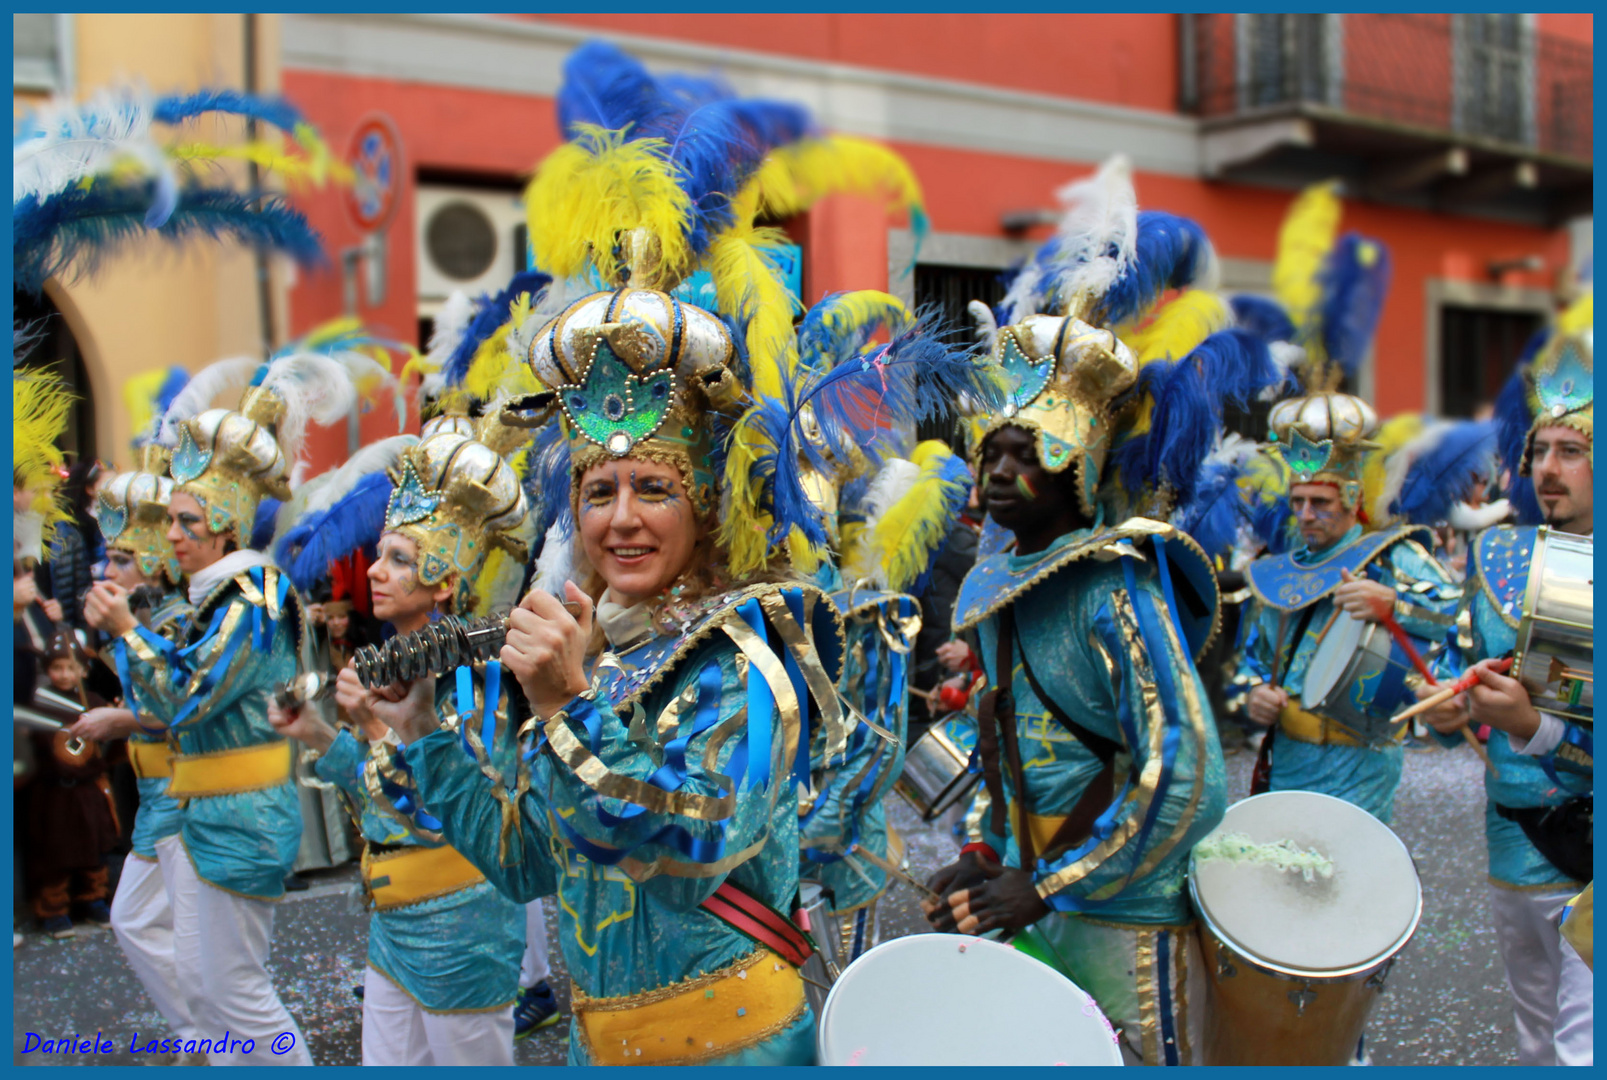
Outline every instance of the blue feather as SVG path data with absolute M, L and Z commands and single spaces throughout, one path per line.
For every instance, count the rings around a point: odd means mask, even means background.
M 520 294 L 530 293 L 533 304 L 551 282 L 551 277 L 534 269 L 515 274 L 507 286 L 497 294 L 483 294 L 475 301 L 474 314 L 457 347 L 446 361 L 442 374 L 448 386 L 459 386 L 466 378 L 475 354 L 482 343 L 493 335 L 509 318 L 510 307 Z
M 1194 497 L 1180 509 L 1175 519 L 1178 528 L 1193 538 L 1210 557 L 1228 554 L 1237 543 L 1239 526 L 1249 521 L 1249 510 L 1238 482 L 1241 471 L 1235 463 L 1218 461 L 1207 464 L 1195 488 Z
M 1134 260 L 1127 270 L 1107 291 L 1100 305 L 1101 319 L 1104 324 L 1118 324 L 1135 320 L 1147 312 L 1166 290 L 1184 288 L 1193 282 L 1207 265 L 1210 246 L 1203 229 L 1192 220 L 1160 211 L 1143 211 L 1138 214 Z
M 188 371 L 177 365 L 170 367 L 168 375 L 159 390 L 154 407 L 155 414 L 159 417 L 165 414 L 172 402 L 188 383 L 190 377 Z
M 1506 381 L 1495 402 L 1494 417 L 1498 427 L 1498 449 L 1501 467 L 1509 473 L 1507 496 L 1514 510 L 1514 520 L 1520 524 L 1531 525 L 1543 522 L 1544 516 L 1534 489 L 1532 478 L 1519 475 L 1527 449 L 1529 432 L 1534 420 L 1530 407 L 1526 373 L 1532 361 L 1549 338 L 1549 330 L 1543 329 L 1531 336 L 1519 358 L 1516 368 Z
M 303 594 L 329 575 L 329 565 L 360 549 L 376 544 L 384 529 L 385 512 L 393 487 L 387 473 L 377 472 L 365 477 L 343 498 L 325 510 L 300 521 L 282 537 L 274 552 L 275 559 Z
M 256 511 L 251 532 L 250 544 L 253 550 L 265 551 L 272 541 L 275 525 L 275 518 L 282 504 L 280 500 L 270 497 L 265 497 L 260 502 Z
M 1282 554 L 1293 549 L 1298 539 L 1298 533 L 1286 494 L 1269 501 L 1258 504 L 1252 509 L 1250 517 L 1252 528 L 1256 536 L 1266 547 L 1268 554 Z
M 1296 332 L 1293 322 L 1281 304 L 1271 299 L 1248 294 L 1238 294 L 1231 297 L 1230 304 L 1236 326 L 1260 337 L 1269 343 L 1293 340 Z
M 268 123 L 286 132 L 293 132 L 297 126 L 306 121 L 298 109 L 284 98 L 254 95 L 231 89 L 220 89 L 163 97 L 154 102 L 153 117 L 159 123 L 176 125 L 209 112 L 222 112 Z
M 1403 516 L 1411 523 L 1431 526 L 1445 521 L 1456 503 L 1468 497 L 1477 478 L 1489 479 L 1497 456 L 1498 430 L 1496 420 L 1458 422 L 1449 427 L 1433 447 L 1420 453 L 1410 466 L 1399 494 L 1387 509 L 1392 514 Z
M 88 188 L 75 187 L 41 202 L 29 195 L 14 205 L 13 225 L 14 277 L 16 287 L 37 294 L 53 276 L 73 280 L 94 274 L 104 259 L 137 238 L 153 233 L 170 241 L 183 242 L 198 236 L 233 239 L 252 247 L 288 254 L 306 267 L 323 264 L 322 240 L 303 215 L 280 196 L 269 195 L 256 199 L 229 190 L 193 187 L 182 190 L 176 211 L 160 229 L 148 229 L 144 222 L 154 194 L 151 182 L 132 183 L 98 182 Z
M 1391 274 L 1391 262 L 1388 250 L 1381 242 L 1350 232 L 1342 236 L 1329 256 L 1321 275 L 1323 298 L 1321 308 L 1322 345 L 1329 359 L 1339 364 L 1347 377 L 1354 379 L 1372 342 L 1388 291 Z
M 536 508 L 537 535 L 544 537 L 553 524 L 570 509 L 572 479 L 570 454 L 567 439 L 556 419 L 537 430 L 530 455 L 531 467 L 526 478 L 526 489 L 531 505 Z
M 656 125 L 669 108 L 653 78 L 640 62 L 608 42 L 593 39 L 577 49 L 565 60 L 562 83 L 556 98 L 558 118 L 566 138 L 574 139 L 578 133 L 576 125 L 583 123 L 596 125 L 610 131 L 624 131 L 640 136 L 639 127 Z

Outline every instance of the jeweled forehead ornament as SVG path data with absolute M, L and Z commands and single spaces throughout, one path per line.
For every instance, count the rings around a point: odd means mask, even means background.
M 574 432 L 620 459 L 663 426 L 676 393 L 675 369 L 663 365 L 670 348 L 654 326 L 640 320 L 627 322 L 608 322 L 581 332 L 576 336 L 583 374 L 579 382 L 556 387 L 558 402 Z

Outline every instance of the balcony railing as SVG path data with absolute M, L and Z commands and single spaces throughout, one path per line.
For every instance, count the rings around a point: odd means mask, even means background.
M 1592 55 L 1589 45 L 1532 31 L 1518 14 L 1258 14 L 1192 15 L 1192 79 L 1184 78 L 1195 111 L 1206 121 L 1301 111 L 1456 137 L 1478 145 L 1588 162 L 1592 153 Z

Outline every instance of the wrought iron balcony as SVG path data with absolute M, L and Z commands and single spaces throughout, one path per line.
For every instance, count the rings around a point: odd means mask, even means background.
M 1184 15 L 1184 107 L 1201 117 L 1207 175 L 1284 184 L 1340 174 L 1359 195 L 1446 210 L 1553 221 L 1590 211 L 1592 136 L 1592 55 L 1588 45 L 1532 31 L 1520 14 L 1265 14 Z

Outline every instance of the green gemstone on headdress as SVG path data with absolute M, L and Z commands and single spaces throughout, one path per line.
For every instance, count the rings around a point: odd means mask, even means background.
M 638 443 L 652 435 L 662 424 L 672 404 L 674 389 L 674 373 L 667 368 L 644 377 L 637 377 L 613 351 L 606 340 L 598 340 L 591 363 L 580 385 L 566 385 L 559 388 L 559 402 L 574 428 L 585 438 L 605 448 L 614 456 L 625 456 Z
M 1053 357 L 1034 363 L 1021 350 L 1013 334 L 1003 334 L 1000 365 L 1013 388 L 1010 392 L 1010 399 L 1005 409 L 1006 415 L 1011 415 L 1037 398 L 1052 378 L 1055 366 Z
M 1293 472 L 1302 477 L 1311 477 L 1322 471 L 1330 459 L 1333 444 L 1331 440 L 1323 440 L 1315 443 L 1305 437 L 1297 428 L 1290 432 L 1288 448 L 1275 443 L 1275 447 Z
M 404 458 L 401 477 L 387 504 L 385 523 L 387 528 L 392 528 L 426 519 L 440 506 L 440 497 L 427 491 L 410 458 Z
M 1592 372 L 1581 351 L 1579 341 L 1569 337 L 1562 344 L 1554 356 L 1535 376 L 1535 391 L 1544 412 L 1554 417 L 1559 417 L 1591 405 L 1593 398 Z
M 213 456 L 211 450 L 204 450 L 195 442 L 188 425 L 180 425 L 180 441 L 170 461 L 170 474 L 174 481 L 182 484 L 195 480 L 205 472 Z

